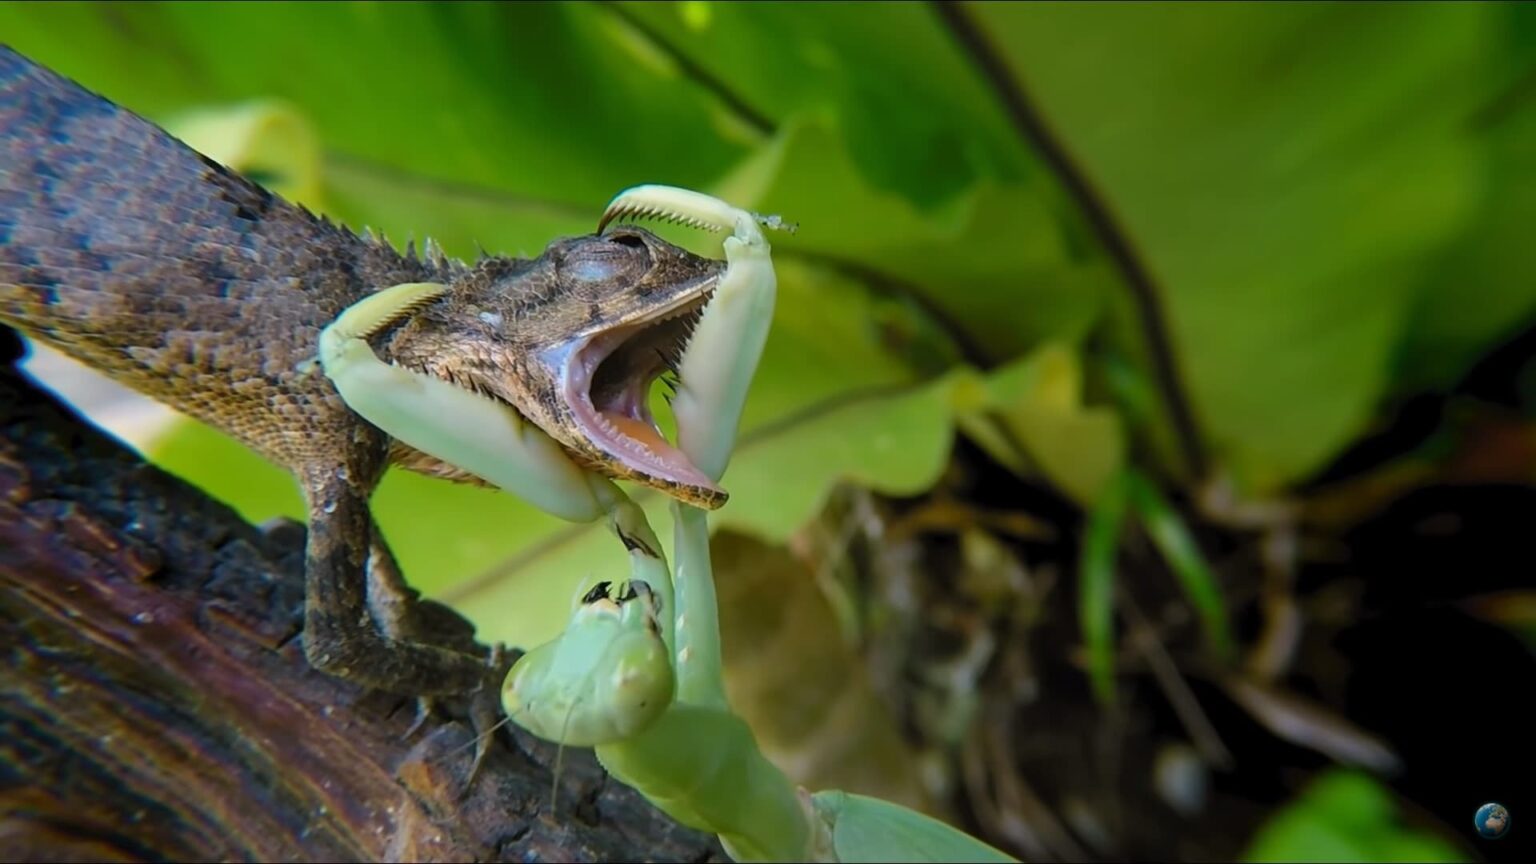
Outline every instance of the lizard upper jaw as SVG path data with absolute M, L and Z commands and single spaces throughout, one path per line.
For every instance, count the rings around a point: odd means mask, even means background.
M 677 363 L 713 290 L 714 276 L 683 300 L 642 320 L 585 336 L 543 354 L 545 361 L 555 365 L 563 397 L 577 426 L 590 444 L 637 475 L 698 491 L 690 498 L 724 501 L 725 492 L 661 435 L 648 404 L 650 384 L 667 372 L 676 373 Z

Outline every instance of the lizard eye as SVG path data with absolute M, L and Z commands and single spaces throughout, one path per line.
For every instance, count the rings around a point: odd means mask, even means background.
M 586 256 L 569 262 L 561 269 L 561 275 L 566 278 L 583 282 L 608 282 L 622 267 L 623 261 Z
M 617 237 L 604 239 L 600 242 L 586 243 L 572 250 L 559 261 L 558 267 L 561 278 L 586 283 L 608 283 L 628 272 L 647 267 L 649 263 L 649 251 L 639 237 L 628 236 L 626 242 Z

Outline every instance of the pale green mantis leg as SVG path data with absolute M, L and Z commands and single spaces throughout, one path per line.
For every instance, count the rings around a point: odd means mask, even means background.
M 759 362 L 773 316 L 777 285 L 770 247 L 759 226 L 759 217 L 712 197 L 688 190 L 652 185 L 625 190 L 610 203 L 599 225 L 630 215 L 655 215 L 712 231 L 730 231 L 723 245 L 728 267 L 680 362 L 678 390 L 670 402 L 678 430 L 678 446 L 695 466 L 717 483 L 727 467 L 749 388 Z M 678 700 L 690 704 L 725 708 L 714 585 L 709 556 L 707 518 L 703 510 L 673 502 L 678 630 Z
M 550 513 L 574 521 L 590 521 L 608 512 L 615 497 L 622 497 L 612 482 L 577 467 L 555 441 L 508 406 L 445 381 L 380 361 L 368 343 L 368 338 L 440 297 L 450 289 L 439 283 L 405 283 L 382 289 L 349 307 L 320 333 L 320 364 L 349 407 L 397 440 L 484 479 Z
M 727 706 L 721 674 L 718 625 L 705 512 L 675 504 L 676 606 L 638 584 L 666 578 L 665 563 L 631 547 L 636 566 L 629 585 L 616 591 L 604 583 L 589 592 L 562 637 L 525 655 L 509 676 L 502 698 L 513 721 L 550 740 L 593 746 L 609 771 L 684 824 L 716 833 L 735 860 L 1013 860 L 932 818 L 885 802 L 835 791 L 811 795 L 798 788 L 762 755 L 748 725 Z M 732 233 L 725 245 L 729 267 L 681 362 L 682 389 L 672 403 L 679 427 L 679 446 L 695 466 L 717 481 L 728 461 L 741 411 L 771 317 L 775 285 L 768 247 L 752 215 L 706 196 L 666 187 L 639 187 L 618 196 L 603 219 L 645 214 Z M 667 621 L 675 625 L 675 639 L 665 637 Z
M 762 755 L 746 722 L 730 711 L 724 692 L 716 601 L 705 511 L 674 502 L 675 587 L 677 598 L 677 703 L 638 735 L 598 746 L 597 754 L 606 767 L 681 821 L 717 833 L 737 860 L 792 859 L 805 857 L 812 846 L 809 800 Z M 660 215 L 709 229 L 731 231 L 724 244 L 728 268 L 680 363 L 680 387 L 672 401 L 680 448 L 701 471 L 718 482 L 729 461 L 744 404 L 772 319 L 777 284 L 768 246 L 754 215 L 697 193 L 663 187 L 641 187 L 622 194 L 609 206 L 605 219 L 631 212 L 660 211 Z

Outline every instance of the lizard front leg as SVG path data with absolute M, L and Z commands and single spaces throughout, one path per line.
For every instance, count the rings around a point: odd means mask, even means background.
M 470 692 L 480 685 L 486 674 L 486 666 L 478 656 L 417 642 L 382 631 L 372 615 L 365 576 L 373 547 L 373 527 L 367 500 L 382 466 L 382 456 L 372 465 L 349 464 L 317 466 L 302 474 L 309 513 L 309 531 L 306 549 L 306 615 L 304 637 L 305 654 L 316 669 L 377 689 L 413 696 Z M 360 448 L 382 453 L 382 436 L 371 430 L 365 433 L 380 440 L 380 447 Z
M 372 539 L 367 570 L 367 600 L 372 619 L 385 636 L 396 641 L 429 645 L 463 653 L 478 653 L 474 627 L 447 607 L 433 600 L 422 599 L 420 593 L 408 585 L 376 521 L 372 520 Z M 405 734 L 409 738 L 427 721 L 435 704 L 434 696 L 417 696 L 415 720 Z M 487 681 L 494 678 L 493 662 L 488 661 Z M 493 698 L 485 710 L 494 715 L 495 702 Z M 484 755 L 484 746 L 477 753 L 477 765 Z M 487 728 L 495 723 L 492 721 L 476 728 Z
M 436 601 L 424 598 L 405 581 L 399 565 L 375 520 L 372 529 L 372 543 L 367 571 L 367 596 L 371 615 L 381 631 L 392 638 L 408 641 L 421 641 L 464 652 L 476 652 L 474 627 L 448 607 Z
M 659 584 L 665 603 L 671 604 L 671 583 L 657 540 L 641 509 L 608 479 L 579 468 L 554 440 L 507 405 L 454 385 L 380 360 L 367 339 L 450 290 L 441 283 L 408 283 L 387 287 L 350 306 L 321 332 L 318 361 L 349 407 L 383 433 L 486 480 L 548 512 L 573 521 L 592 521 L 607 515 L 611 527 L 628 550 L 638 577 Z M 409 629 L 410 590 L 395 570 L 380 568 L 371 576 L 377 597 L 369 607 L 387 632 Z M 375 544 L 375 560 L 388 557 L 381 536 Z M 312 521 L 325 516 L 324 509 L 312 509 Z

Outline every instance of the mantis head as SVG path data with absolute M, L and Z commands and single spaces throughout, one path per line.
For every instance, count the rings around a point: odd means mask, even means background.
M 573 746 L 593 746 L 627 739 L 649 726 L 673 702 L 674 674 L 660 631 L 656 598 L 646 582 L 636 580 L 625 583 L 615 592 L 609 582 L 601 582 L 586 593 L 564 634 L 521 657 L 502 686 L 503 708 L 514 722 L 543 739 Z
M 621 226 L 604 233 L 553 241 L 536 260 L 485 258 L 452 284 L 440 300 L 422 309 L 396 330 L 387 347 L 394 362 L 511 406 L 562 445 L 577 464 L 600 475 L 644 483 L 697 506 L 716 508 L 726 500 L 726 492 L 661 435 L 647 403 L 653 382 L 664 376 L 674 377 L 694 329 L 725 267 L 725 263 L 697 256 L 637 227 Z

